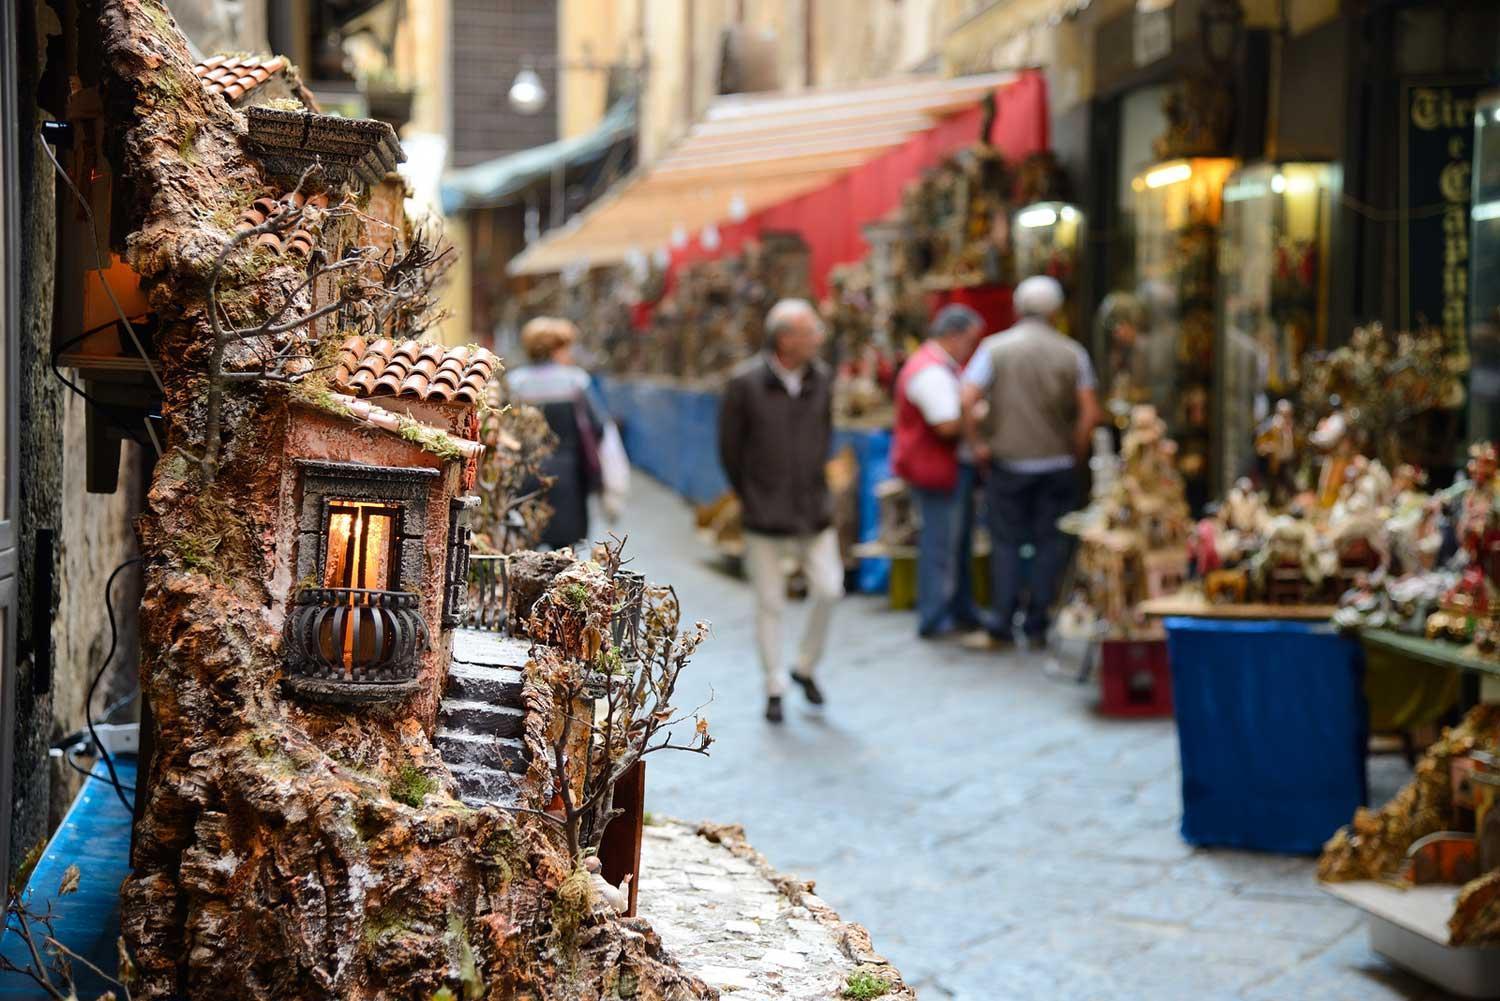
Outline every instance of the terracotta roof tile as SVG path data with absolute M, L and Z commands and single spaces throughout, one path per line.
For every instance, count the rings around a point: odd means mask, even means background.
M 409 425 L 412 420 L 386 410 L 366 400 L 337 393 L 330 393 L 331 401 L 340 406 L 350 419 L 394 433 L 401 433 L 405 424 Z M 466 460 L 471 459 L 483 452 L 485 447 L 481 442 L 457 436 L 435 428 L 436 433 L 445 437 L 461 454 Z
M 398 344 L 383 338 L 367 344 L 360 338 L 352 337 L 343 342 L 333 372 L 334 384 L 360 397 L 391 396 L 446 402 L 455 400 L 470 404 L 478 402 L 495 368 L 496 357 L 486 349 L 465 347 L 446 348 L 441 345 L 408 340 Z
M 296 192 L 288 192 L 277 199 L 266 197 L 257 198 L 241 215 L 236 224 L 237 230 L 244 231 L 260 226 L 273 216 L 294 206 L 305 206 L 305 211 L 298 227 L 282 234 L 267 233 L 256 237 L 255 246 L 267 248 L 276 255 L 288 254 L 305 259 L 310 256 L 317 245 L 322 213 L 328 206 L 327 195 L 320 193 L 308 199 Z
M 222 95 L 232 103 L 248 94 L 263 84 L 273 76 L 288 69 L 290 64 L 284 56 L 237 56 L 220 54 L 211 57 L 195 65 L 195 72 L 210 92 Z

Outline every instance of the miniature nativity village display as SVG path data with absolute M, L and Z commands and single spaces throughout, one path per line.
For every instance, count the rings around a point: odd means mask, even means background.
M 533 492 L 549 432 L 537 411 L 503 405 L 501 360 L 482 347 L 444 347 L 425 336 L 436 317 L 434 287 L 450 256 L 436 231 L 406 216 L 396 136 L 385 123 L 323 116 L 284 60 L 211 59 L 195 66 L 169 15 L 156 0 L 108 0 L 101 16 L 110 105 L 122 109 L 121 163 L 133 200 L 122 254 L 150 298 L 166 435 L 139 530 L 147 581 L 141 612 L 141 682 L 152 713 L 152 754 L 138 784 L 131 874 L 121 891 L 121 981 L 134 999 L 715 998 L 717 991 L 681 968 L 648 922 L 634 915 L 634 854 L 610 840 L 641 818 L 638 786 L 630 818 L 615 796 L 646 754 L 669 749 L 704 753 L 711 742 L 705 719 L 673 708 L 678 679 L 707 631 L 683 622 L 674 592 L 633 571 L 619 541 L 598 545 L 590 559 L 525 551 L 548 514 Z M 241 98 L 274 75 L 281 90 L 265 103 Z M 882 973 L 892 997 L 910 997 L 893 970 Z
M 1145 613 L 1156 599 L 1266 608 L 1268 617 L 1292 606 L 1318 606 L 1344 631 L 1381 631 L 1439 645 L 1456 658 L 1500 659 L 1500 462 L 1494 443 L 1475 442 L 1450 486 L 1428 493 L 1425 473 L 1408 459 L 1423 419 L 1440 419 L 1462 393 L 1439 332 L 1393 334 L 1367 327 L 1356 331 L 1349 344 L 1302 367 L 1312 375 L 1297 405 L 1281 400 L 1256 434 L 1257 463 L 1195 524 L 1174 462 L 1177 451 L 1159 415 L 1147 404 L 1133 407 L 1117 456 L 1105 431 L 1096 439 L 1093 500 L 1063 523 L 1079 538 L 1078 593 L 1060 617 L 1060 626 L 1092 641 L 1131 643 L 1159 635 L 1160 626 Z M 1319 862 L 1319 877 L 1337 893 L 1379 914 L 1403 912 L 1400 903 L 1382 912 L 1380 894 L 1431 890 L 1430 907 L 1442 911 L 1448 945 L 1500 943 L 1500 712 L 1481 703 L 1432 744 L 1418 762 L 1414 780 L 1381 809 L 1359 809 L 1351 824 L 1330 838 Z M 1383 714 L 1372 702 L 1372 720 Z

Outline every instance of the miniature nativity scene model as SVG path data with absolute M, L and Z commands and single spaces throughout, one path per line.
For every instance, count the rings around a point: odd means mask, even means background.
M 646 581 L 613 536 L 586 553 L 530 551 L 549 518 L 542 463 L 555 442 L 540 411 L 506 401 L 502 360 L 484 347 L 441 344 L 438 288 L 454 255 L 437 224 L 410 213 L 399 141 L 389 124 L 325 115 L 285 58 L 238 55 L 195 60 L 160 0 L 104 0 L 97 25 L 107 112 L 57 171 L 72 190 L 103 178 L 95 197 L 113 201 L 100 260 L 118 320 L 74 339 L 83 379 L 130 369 L 161 418 L 151 427 L 158 451 L 137 533 L 145 574 L 139 621 L 143 718 L 127 876 L 118 891 L 119 965 L 112 995 L 140 999 L 478 999 L 666 1001 L 718 997 L 686 935 L 677 953 L 637 910 L 644 818 L 644 756 L 666 749 L 705 754 L 712 740 L 699 712 L 677 710 L 678 681 L 708 631 L 685 621 L 673 588 Z M 827 997 L 854 970 L 895 999 L 913 996 L 857 926 L 844 924 L 801 883 L 776 874 L 734 828 L 673 824 L 655 840 L 718 856 L 781 903 L 772 913 L 812 918 L 828 957 L 790 997 Z M 28 949 L 0 952 L 0 974 L 28 976 L 51 997 L 77 996 L 51 905 L 29 884 L 8 906 Z
M 547 432 L 537 413 L 503 405 L 500 360 L 484 348 L 436 343 L 436 287 L 451 256 L 436 227 L 406 216 L 400 145 L 388 124 L 322 115 L 286 60 L 218 56 L 195 64 L 169 13 L 155 0 L 108 0 L 99 20 L 110 108 L 119 109 L 116 201 L 130 222 L 110 243 L 137 285 L 150 321 L 121 319 L 132 338 L 149 332 L 147 368 L 160 389 L 162 442 L 138 531 L 146 578 L 141 613 L 141 686 L 148 707 L 128 876 L 119 894 L 122 996 L 144 999 L 710 998 L 717 993 L 669 956 L 649 923 L 633 915 L 632 874 L 639 863 L 642 755 L 665 749 L 706 751 L 707 722 L 672 709 L 677 680 L 706 631 L 681 625 L 675 594 L 627 568 L 620 542 L 602 543 L 589 558 L 523 551 L 546 511 L 531 495 Z

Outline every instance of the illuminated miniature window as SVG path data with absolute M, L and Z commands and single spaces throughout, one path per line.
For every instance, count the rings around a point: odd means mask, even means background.
M 336 499 L 328 502 L 327 542 L 322 579 L 323 587 L 374 590 L 399 590 L 399 556 L 397 547 L 400 508 L 395 505 Z

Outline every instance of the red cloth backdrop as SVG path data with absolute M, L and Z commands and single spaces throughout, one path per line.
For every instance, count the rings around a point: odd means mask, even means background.
M 933 315 L 944 306 L 955 303 L 968 306 L 976 311 L 984 319 L 986 333 L 992 333 L 1007 329 L 1014 325 L 1013 288 L 1005 285 L 980 285 L 959 288 L 933 293 L 931 301 L 931 311 Z
M 815 298 L 826 295 L 831 268 L 861 259 L 868 251 L 862 227 L 887 216 L 899 204 L 904 187 L 944 158 L 978 139 L 984 115 L 982 107 L 977 105 L 941 120 L 935 127 L 910 137 L 905 143 L 858 167 L 826 186 L 755 213 L 740 223 L 721 223 L 719 245 L 711 251 L 701 246 L 699 233 L 692 233 L 686 246 L 672 249 L 668 272 L 668 289 L 679 267 L 739 251 L 747 241 L 763 231 L 796 231 L 810 248 L 810 278 Z M 1013 82 L 996 89 L 996 113 L 988 140 L 1009 159 L 1018 160 L 1049 147 L 1046 83 L 1041 71 L 1027 69 Z M 1009 293 L 1006 289 L 1005 304 L 970 302 L 988 319 L 991 308 L 1001 316 L 1009 316 Z

